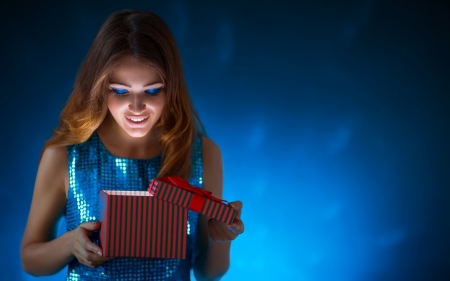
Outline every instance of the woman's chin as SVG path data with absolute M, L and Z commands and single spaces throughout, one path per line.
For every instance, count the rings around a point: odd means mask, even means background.
M 141 138 L 147 136 L 150 130 L 140 129 L 126 129 L 125 131 L 130 137 L 137 138 Z

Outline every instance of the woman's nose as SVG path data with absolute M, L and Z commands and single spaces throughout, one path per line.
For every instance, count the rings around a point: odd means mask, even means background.
M 132 112 L 139 113 L 145 110 L 146 106 L 143 98 L 139 95 L 134 95 L 129 105 L 129 108 Z

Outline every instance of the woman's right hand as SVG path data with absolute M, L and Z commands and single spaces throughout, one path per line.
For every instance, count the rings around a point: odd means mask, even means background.
M 112 259 L 111 257 L 103 257 L 101 248 L 93 243 L 89 238 L 89 237 L 93 231 L 99 229 L 101 225 L 101 222 L 86 222 L 81 224 L 75 229 L 71 233 L 72 248 L 71 250 L 73 254 L 78 260 L 80 263 L 93 268 L 97 267 Z

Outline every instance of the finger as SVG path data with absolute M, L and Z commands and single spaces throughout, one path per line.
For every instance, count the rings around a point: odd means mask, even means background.
M 210 226 L 210 234 L 213 239 L 213 240 L 222 241 L 226 241 L 233 240 L 238 236 L 235 234 L 231 231 L 227 229 L 227 225 L 216 220 L 212 219 L 211 219 L 207 222 Z
M 87 261 L 87 259 L 88 253 L 86 249 L 82 248 L 76 248 L 75 251 L 74 255 L 76 256 L 79 261 L 83 263 Z
M 84 239 L 83 240 L 82 245 L 84 249 L 89 252 L 94 253 L 98 256 L 103 256 L 102 249 L 98 246 L 92 242 L 91 241 L 91 240 L 86 238 Z
M 82 248 L 83 248 L 90 252 L 92 252 L 100 256 L 102 256 L 102 249 L 91 241 L 88 236 L 91 231 L 90 229 L 98 228 L 101 224 L 100 222 L 87 222 L 87 223 L 80 224 L 78 229 L 76 229 L 77 235 L 76 241 L 77 239 L 79 244 Z
M 233 201 L 235 202 L 230 202 L 229 205 L 234 209 L 237 211 L 235 217 L 240 218 L 242 212 L 243 204 L 241 201 Z
M 93 253 L 97 255 L 98 256 L 103 256 L 103 253 L 101 248 L 93 243 L 92 242 L 90 239 L 85 236 L 84 236 L 80 238 L 79 242 L 80 248 L 81 248 L 87 253 L 85 254 L 92 253 Z
M 211 238 L 213 240 L 217 242 L 221 242 L 221 240 L 222 240 L 218 231 L 220 230 L 214 225 L 212 220 L 211 219 L 208 221 L 209 235 Z
M 108 261 L 114 258 L 109 257 L 105 257 L 99 256 L 97 254 L 89 252 L 83 252 L 82 250 L 78 252 L 77 258 L 79 261 L 81 263 L 91 267 L 96 267 L 103 264 Z
M 243 222 L 239 219 L 235 219 L 232 224 L 231 223 L 228 227 L 233 233 L 238 234 L 238 235 L 243 233 L 244 231 L 244 226 Z
M 219 235 L 217 227 L 214 225 L 212 219 L 210 219 L 209 221 L 208 219 L 209 233 L 211 238 L 216 241 L 217 240 L 219 240 Z
M 90 250 L 84 247 L 80 246 L 76 248 L 76 254 L 77 258 L 81 259 L 85 261 L 95 261 L 100 260 L 105 258 L 97 253 Z
M 97 263 L 103 263 L 112 259 L 114 258 L 110 257 L 106 257 L 100 256 L 94 253 L 88 253 L 87 256 L 86 260 L 90 262 Z
M 79 227 L 84 229 L 88 231 L 91 231 L 99 229 L 101 225 L 101 222 L 97 221 L 94 221 L 90 222 L 86 222 L 82 224 L 79 225 Z
M 85 265 L 90 267 L 95 268 L 102 265 L 106 262 L 108 261 L 91 261 L 87 260 L 89 261 L 81 261 L 79 262 Z
M 244 204 L 240 201 L 232 201 L 234 202 L 230 202 L 229 205 L 236 210 L 238 210 L 242 209 L 243 205 Z

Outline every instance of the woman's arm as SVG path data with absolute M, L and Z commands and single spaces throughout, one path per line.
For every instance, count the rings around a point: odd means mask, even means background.
M 56 223 L 63 214 L 66 202 L 65 189 L 65 185 L 67 174 L 67 154 L 64 147 L 48 147 L 43 154 L 39 166 L 36 178 L 34 191 L 28 219 L 22 242 L 21 255 L 23 269 L 27 272 L 33 275 L 46 275 L 51 274 L 59 270 L 72 260 L 73 256 L 69 250 L 70 246 L 67 233 L 55 239 L 56 231 Z
M 199 215 L 198 244 L 198 255 L 195 260 L 194 269 L 194 274 L 197 280 L 219 280 L 227 271 L 230 264 L 230 250 L 231 242 L 237 235 L 230 230 L 226 224 L 216 221 L 210 220 L 207 216 Z M 202 143 L 203 143 L 202 153 L 203 155 L 203 188 L 212 192 L 212 195 L 218 198 L 222 198 L 223 187 L 223 173 L 221 153 L 219 147 L 212 141 L 204 136 Z M 220 242 L 214 241 L 210 236 L 210 229 L 214 230 L 214 234 L 230 241 Z M 239 214 L 241 205 L 239 208 Z
M 29 214 L 28 220 L 22 241 L 21 252 L 22 266 L 26 272 L 36 276 L 53 274 L 61 269 L 73 259 L 75 254 L 79 260 L 85 257 L 85 264 L 95 266 L 107 259 L 94 254 L 100 249 L 89 240 L 88 236 L 91 231 L 99 227 L 100 223 L 84 223 L 74 230 L 66 233 L 55 239 L 57 222 L 60 219 L 64 212 L 66 201 L 66 191 L 68 184 L 67 155 L 66 147 L 48 147 L 44 152 L 41 159 L 37 173 L 33 197 Z M 95 260 L 95 262 L 90 262 L 90 260 Z

